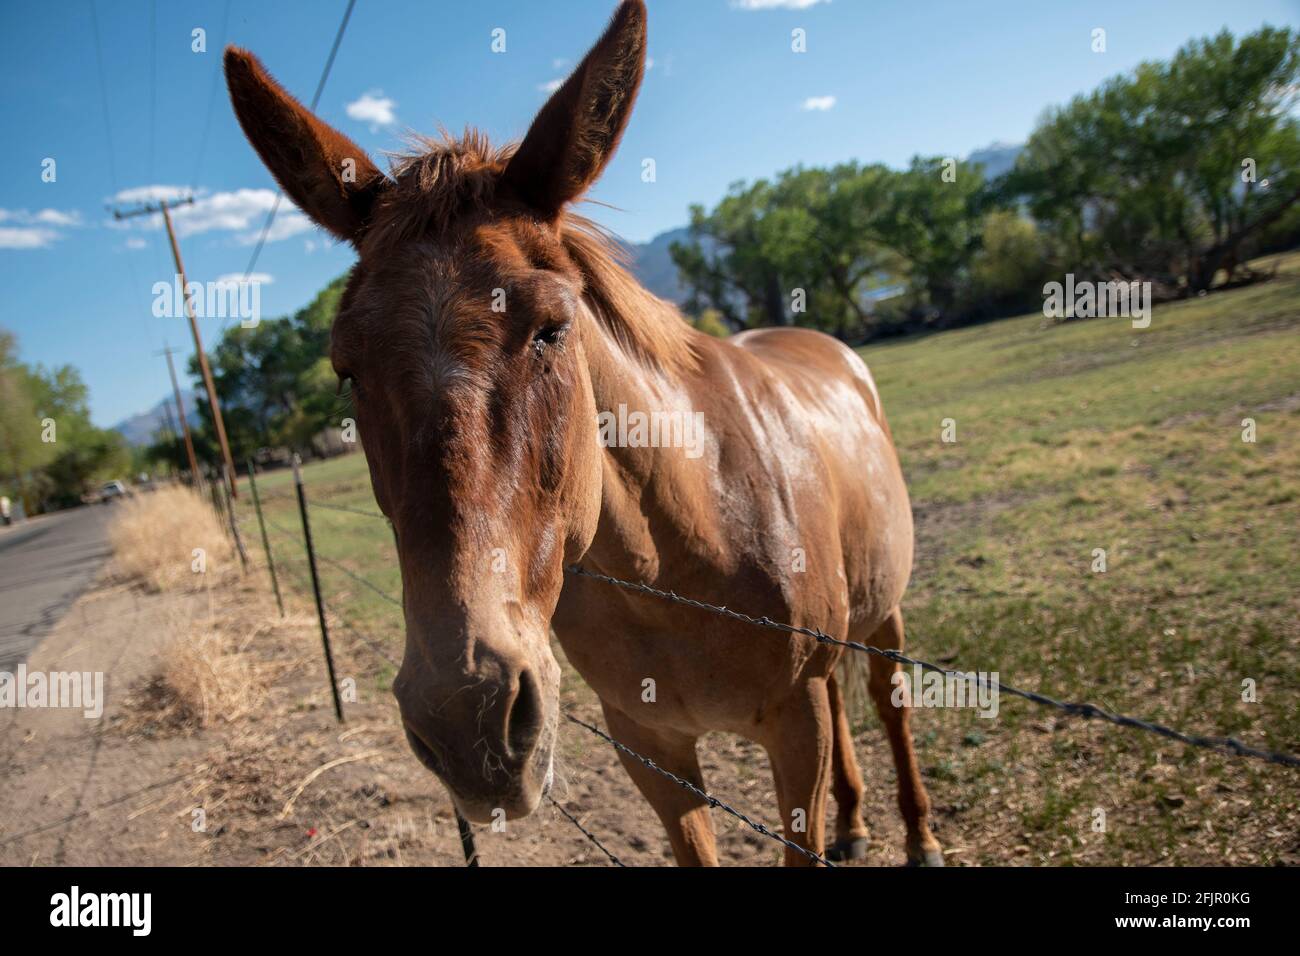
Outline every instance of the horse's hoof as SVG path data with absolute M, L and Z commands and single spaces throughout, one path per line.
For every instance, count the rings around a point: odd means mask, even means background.
M 912 867 L 944 867 L 945 863 L 942 851 L 939 847 L 921 849 L 917 855 L 909 850 L 907 866 Z
M 866 837 L 845 837 L 835 840 L 837 841 L 825 850 L 825 857 L 832 862 L 839 862 L 864 859 L 867 855 L 868 841 Z

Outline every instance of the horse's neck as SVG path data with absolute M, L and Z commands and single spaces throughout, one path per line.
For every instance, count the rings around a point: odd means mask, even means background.
M 657 577 L 659 557 L 646 516 L 656 515 L 656 533 L 678 523 L 688 524 L 691 518 L 682 512 L 682 500 L 694 497 L 678 493 L 698 481 L 686 473 L 690 469 L 684 448 L 633 447 L 619 441 L 603 444 L 602 509 L 597 531 L 586 562 L 607 573 L 638 575 L 642 580 Z M 657 370 L 628 354 L 627 348 L 616 341 L 608 328 L 597 322 L 598 330 L 584 342 L 597 412 L 630 418 L 634 413 L 689 414 L 693 411 L 694 372 Z M 683 321 L 675 316 L 665 316 L 673 321 Z

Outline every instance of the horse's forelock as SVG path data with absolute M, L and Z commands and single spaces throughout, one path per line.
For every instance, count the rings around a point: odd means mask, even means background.
M 558 248 L 547 249 L 538 224 L 521 215 L 515 229 L 504 229 L 536 266 L 573 272 L 582 282 L 587 303 L 600 324 L 632 358 L 656 368 L 679 372 L 695 367 L 697 361 L 684 321 L 674 307 L 646 291 L 628 271 L 629 252 L 615 237 L 587 218 L 567 210 L 560 221 Z M 414 137 L 411 150 L 392 157 L 391 178 L 375 209 L 363 248 L 368 254 L 387 255 L 404 242 L 441 239 L 468 217 L 490 222 L 497 200 L 497 184 L 517 145 L 493 147 L 481 131 L 470 129 L 460 136 Z M 498 222 L 491 231 L 500 237 L 503 223 Z

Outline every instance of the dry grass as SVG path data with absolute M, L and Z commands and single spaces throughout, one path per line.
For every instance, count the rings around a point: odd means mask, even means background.
M 168 628 L 174 635 L 160 652 L 157 672 L 130 694 L 123 718 L 116 723 L 119 731 L 131 736 L 150 738 L 184 735 L 221 723 L 233 724 L 258 712 L 265 701 L 270 667 L 248 651 L 248 640 L 241 641 L 209 620 L 178 621 Z
M 212 576 L 223 574 L 234 567 L 235 554 L 227 535 L 211 507 L 199 494 L 177 485 L 121 502 L 109 533 L 119 575 L 142 582 L 150 590 L 200 589 Z M 203 550 L 204 573 L 195 572 L 196 549 Z
M 251 589 L 246 582 L 208 591 L 206 612 L 174 615 L 166 628 L 171 637 L 159 653 L 157 670 L 148 680 L 134 688 L 116 728 L 129 736 L 152 738 L 188 734 L 220 724 L 237 725 L 265 715 L 271 686 L 284 674 L 301 666 L 302 660 L 268 660 L 263 644 L 280 641 L 280 632 L 305 630 L 313 620 L 297 613 L 280 620 L 267 596 Z
M 197 628 L 172 640 L 162 654 L 159 678 L 170 700 L 177 722 L 200 728 L 209 726 L 216 721 L 233 722 L 250 713 L 260 701 L 262 686 L 251 657 L 233 645 L 225 635 L 207 628 Z

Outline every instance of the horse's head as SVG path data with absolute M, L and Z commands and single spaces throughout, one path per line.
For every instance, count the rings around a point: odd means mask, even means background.
M 401 160 L 387 177 L 348 138 L 319 120 L 283 90 L 251 55 L 233 48 L 226 51 L 226 74 L 234 107 L 246 135 L 290 198 L 318 224 L 355 246 L 359 255 L 332 330 L 331 360 L 340 380 L 348 380 L 377 501 L 395 527 L 404 591 L 406 648 L 394 686 L 411 748 L 448 785 L 466 817 L 483 822 L 499 807 L 511 818 L 532 812 L 549 784 L 558 718 L 559 668 L 549 647 L 549 622 L 562 588 L 564 564 L 579 557 L 591 543 L 600 509 L 601 470 L 592 387 L 583 353 L 584 277 L 561 237 L 566 208 L 601 174 L 624 130 L 643 72 L 647 44 L 642 0 L 625 0 L 600 40 L 539 113 L 519 149 L 494 152 L 473 134 Z

